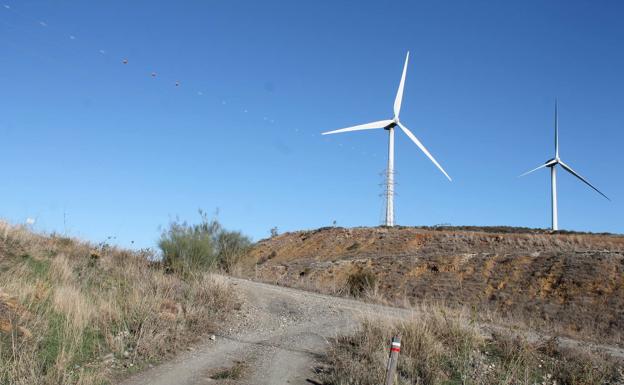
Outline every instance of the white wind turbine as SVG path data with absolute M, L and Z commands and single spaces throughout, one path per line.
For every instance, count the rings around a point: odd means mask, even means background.
M 394 129 L 397 125 L 424 153 L 451 182 L 451 178 L 425 147 L 411 131 L 400 122 L 399 115 L 401 107 L 407 69 L 409 56 L 409 51 L 407 53 L 401 79 L 394 104 L 394 117 L 389 120 L 383 120 L 322 133 L 324 135 L 363 130 L 375 129 L 379 129 L 383 128 L 389 132 L 388 162 L 386 180 L 386 207 L 385 226 L 394 226 L 394 209 L 393 205 L 394 193 Z
M 555 100 L 555 157 L 547 161 L 542 165 L 519 176 L 524 176 L 542 168 L 547 167 L 551 168 L 551 194 L 552 216 L 552 230 L 557 232 L 558 228 L 557 188 L 557 182 L 556 178 L 557 174 L 556 170 L 556 166 L 559 165 L 565 170 L 572 174 L 608 200 L 610 199 L 560 159 L 559 154 L 558 125 L 558 116 L 557 103 Z

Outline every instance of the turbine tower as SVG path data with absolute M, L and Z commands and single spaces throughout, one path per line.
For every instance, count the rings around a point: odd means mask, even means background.
M 374 129 L 383 129 L 387 130 L 389 135 L 388 150 L 388 162 L 386 176 L 386 205 L 385 226 L 394 226 L 394 207 L 393 203 L 394 199 L 394 128 L 398 126 L 424 153 L 451 182 L 451 178 L 413 133 L 405 126 L 399 120 L 404 88 L 409 56 L 409 52 L 407 52 L 401 79 L 395 99 L 393 109 L 394 115 L 393 119 L 377 121 L 322 133 L 324 135 L 355 131 Z
M 551 188 L 552 230 L 556 232 L 559 228 L 558 223 L 557 185 L 557 171 L 556 166 L 559 165 L 566 171 L 572 174 L 608 200 L 610 199 L 560 159 L 559 154 L 558 123 L 558 112 L 557 101 L 555 101 L 555 119 L 554 123 L 555 129 L 555 157 L 547 161 L 542 165 L 519 176 L 524 176 L 545 167 L 550 168 L 551 178 Z

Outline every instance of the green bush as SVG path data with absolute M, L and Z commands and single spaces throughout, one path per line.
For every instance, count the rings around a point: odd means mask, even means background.
M 248 237 L 237 231 L 221 231 L 217 239 L 217 244 L 216 246 L 219 266 L 228 272 L 232 272 L 234 268 L 238 265 L 242 256 L 246 253 L 251 245 L 251 241 Z
M 167 268 L 177 273 L 185 275 L 208 270 L 221 269 L 230 272 L 239 261 L 241 256 L 246 252 L 251 245 L 251 240 L 240 232 L 227 230 L 215 219 L 209 219 L 205 212 L 200 210 L 201 221 L 197 224 L 191 224 L 177 220 L 171 223 L 168 229 L 163 232 L 158 243 L 163 255 L 163 262 Z

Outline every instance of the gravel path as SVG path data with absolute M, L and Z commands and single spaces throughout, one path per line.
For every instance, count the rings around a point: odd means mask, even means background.
M 217 336 L 214 341 L 207 339 L 196 347 L 173 360 L 138 374 L 124 381 L 119 385 L 188 385 L 203 384 L 294 385 L 319 383 L 314 371 L 328 344 L 327 339 L 354 330 L 363 318 L 380 316 L 395 318 L 408 318 L 414 314 L 412 310 L 394 308 L 277 286 L 233 278 L 227 278 L 242 295 L 244 304 L 228 332 Z M 238 379 L 215 379 L 217 373 L 240 365 L 242 373 Z M 613 355 L 624 358 L 624 350 L 615 347 L 592 345 L 593 348 L 606 351 Z M 589 344 L 561 338 L 560 343 L 569 346 L 587 346 Z M 484 333 L 499 327 L 490 325 L 483 327 Z M 529 339 L 538 338 L 536 334 L 528 334 Z

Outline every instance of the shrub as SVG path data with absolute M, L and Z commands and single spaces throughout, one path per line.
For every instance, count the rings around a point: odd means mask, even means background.
M 241 233 L 236 231 L 221 231 L 217 238 L 216 251 L 219 265 L 227 272 L 231 273 L 238 265 L 243 255 L 248 251 L 251 246 L 251 242 L 249 238 Z
M 162 233 L 158 244 L 162 252 L 163 262 L 168 269 L 185 276 L 195 273 L 220 268 L 230 272 L 239 261 L 240 257 L 246 252 L 251 245 L 251 240 L 240 232 L 227 230 L 215 219 L 209 219 L 205 212 L 200 210 L 201 221 L 197 224 L 190 224 L 177 220 L 171 223 L 168 229 Z
M 374 273 L 369 270 L 363 269 L 349 275 L 347 279 L 347 289 L 350 295 L 357 298 L 361 297 L 370 293 L 374 292 L 377 287 L 377 279 Z

